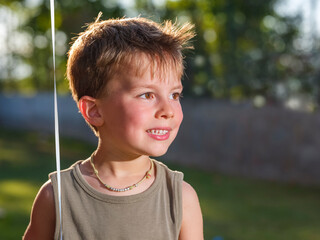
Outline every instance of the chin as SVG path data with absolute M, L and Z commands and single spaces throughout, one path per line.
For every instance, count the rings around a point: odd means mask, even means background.
M 160 157 L 167 153 L 168 150 L 172 143 L 173 139 L 169 139 L 171 140 L 163 141 L 151 141 L 144 146 L 140 146 L 144 156 L 145 155 L 152 157 Z
M 150 156 L 156 157 L 160 157 L 166 154 L 168 150 L 168 148 L 162 151 L 158 151 L 157 153 L 155 153 L 152 155 Z
M 160 157 L 164 155 L 165 155 L 166 152 L 159 154 L 151 154 L 148 156 L 153 157 Z
M 150 151 L 149 152 L 147 155 L 151 157 L 158 157 L 162 156 L 167 153 L 168 149 L 169 148 L 164 148 L 166 149 L 156 149 L 158 150 L 152 149 L 154 150 Z

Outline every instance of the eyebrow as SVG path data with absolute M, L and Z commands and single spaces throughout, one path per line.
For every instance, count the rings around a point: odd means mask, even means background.
M 158 85 L 156 84 L 148 84 L 144 85 L 139 85 L 133 86 L 133 89 L 142 88 L 147 88 L 154 89 L 158 87 Z M 173 90 L 177 89 L 181 90 L 179 89 L 183 90 L 183 86 L 182 84 L 178 84 L 171 88 Z
M 183 90 L 183 85 L 181 84 L 179 85 L 178 85 L 172 88 L 173 90 L 177 89 L 181 90 L 179 89 Z

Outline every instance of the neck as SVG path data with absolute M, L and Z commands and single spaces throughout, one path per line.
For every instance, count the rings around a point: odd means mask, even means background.
M 153 168 L 153 162 L 150 158 L 150 168 L 145 174 L 141 180 L 133 184 L 127 186 L 123 188 L 116 188 L 109 185 L 104 182 L 99 175 L 98 170 L 95 168 L 93 160 L 93 154 L 90 158 L 90 162 L 96 176 L 102 185 L 110 191 L 117 192 L 125 192 L 133 189 L 137 187 L 145 180 L 150 178 Z
M 112 149 L 112 151 L 107 147 L 106 147 L 101 144 L 100 143 L 96 151 L 93 155 L 94 159 L 94 163 L 97 169 L 99 169 L 99 173 L 106 175 L 111 175 L 116 177 L 120 177 L 132 175 L 141 174 L 141 172 L 145 172 L 150 166 L 149 156 L 143 155 L 127 155 L 121 152 L 117 152 Z

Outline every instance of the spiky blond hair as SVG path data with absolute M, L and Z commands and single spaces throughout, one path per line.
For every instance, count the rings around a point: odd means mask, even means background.
M 156 63 L 157 67 L 174 63 L 181 77 L 183 73 L 183 59 L 182 50 L 191 48 L 190 39 L 194 37 L 193 25 L 189 23 L 182 25 L 169 21 L 159 24 L 150 20 L 141 17 L 131 18 L 112 19 L 103 21 L 100 20 L 101 14 L 100 12 L 96 21 L 88 26 L 84 32 L 80 33 L 78 37 L 70 48 L 67 66 L 67 76 L 72 94 L 75 101 L 78 102 L 81 97 L 86 95 L 97 98 L 104 92 L 105 85 L 114 74 L 132 65 L 137 55 L 142 53 L 150 59 L 151 63 Z

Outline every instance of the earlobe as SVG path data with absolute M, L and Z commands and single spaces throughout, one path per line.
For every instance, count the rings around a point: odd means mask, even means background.
M 87 122 L 94 126 L 98 127 L 102 125 L 103 124 L 103 120 L 100 113 L 96 103 L 96 99 L 89 96 L 83 96 L 79 101 L 78 106 L 81 113 Z

